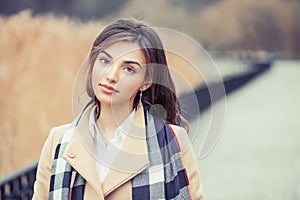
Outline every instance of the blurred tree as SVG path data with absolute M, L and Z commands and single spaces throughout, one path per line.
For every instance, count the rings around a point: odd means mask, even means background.
M 300 18 L 300 0 L 267 0 L 263 1 L 253 0 L 156 0 L 149 1 L 145 0 L 84 0 L 0 0 L 0 15 L 4 14 L 8 15 L 16 13 L 24 9 L 31 9 L 33 14 L 53 12 L 57 15 L 65 15 L 79 18 L 85 21 L 92 19 L 121 17 L 128 16 L 143 19 L 156 26 L 163 26 L 181 31 L 191 36 L 201 43 L 205 48 L 218 51 L 235 50 L 259 50 L 274 51 L 281 54 L 288 54 L 292 57 L 300 56 L 300 26 L 297 25 Z
M 245 49 L 257 50 L 261 50 L 276 51 L 276 49 L 282 49 L 283 47 L 284 36 L 282 31 L 280 25 L 276 19 L 276 13 L 272 12 L 272 10 L 268 8 L 255 6 L 255 7 L 250 8 L 249 12 L 253 13 L 251 18 L 245 19 L 240 22 L 245 29 L 243 31 L 243 36 L 244 40 L 240 42 L 240 48 Z
M 177 6 L 183 7 L 188 10 L 194 12 L 198 12 L 202 10 L 203 9 L 207 8 L 208 6 L 212 6 L 221 1 L 223 0 L 188 0 L 184 1 L 180 0 L 172 0 L 170 2 Z
M 78 0 L 22 0 L 13 0 L 15 1 L 7 0 L 0 0 L 0 14 L 9 15 L 15 14 L 25 9 L 29 9 L 32 10 L 33 14 L 46 13 L 50 12 L 56 14 L 63 15 L 80 18 L 81 20 L 98 19 L 104 17 L 108 15 L 111 15 L 117 12 L 126 4 L 128 0 L 112 0 L 108 1 L 104 0 L 84 0 L 86 1 Z

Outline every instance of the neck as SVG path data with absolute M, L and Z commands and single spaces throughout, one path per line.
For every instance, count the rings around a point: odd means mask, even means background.
M 133 110 L 128 109 L 128 107 L 122 106 L 123 107 L 113 106 L 101 105 L 101 110 L 100 115 L 97 121 L 98 126 L 100 129 L 102 133 L 106 138 L 110 139 L 114 137 L 115 129 L 116 131 L 117 127 L 121 125 L 128 117 L 132 111 Z

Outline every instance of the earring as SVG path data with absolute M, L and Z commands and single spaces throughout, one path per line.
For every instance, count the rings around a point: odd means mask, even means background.
M 139 103 L 142 107 L 142 93 L 143 91 L 141 89 L 140 94 Z
M 96 119 L 98 119 L 100 115 L 100 109 L 101 111 L 100 107 L 101 109 L 100 104 L 100 103 L 98 99 L 97 99 L 95 95 L 96 112 Z

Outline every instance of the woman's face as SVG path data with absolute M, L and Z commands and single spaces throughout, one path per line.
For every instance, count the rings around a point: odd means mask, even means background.
M 102 50 L 98 55 L 93 67 L 92 77 L 93 89 L 97 99 L 101 102 L 101 106 L 104 105 L 124 106 L 128 106 L 132 109 L 134 98 L 139 90 L 143 89 L 143 90 L 147 89 L 150 85 L 145 83 L 146 65 L 146 59 L 144 54 L 137 43 L 134 43 L 123 41 L 114 44 Z

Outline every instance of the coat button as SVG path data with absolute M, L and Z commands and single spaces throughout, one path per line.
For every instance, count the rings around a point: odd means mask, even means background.
M 71 158 L 75 158 L 76 156 L 76 154 L 72 153 L 68 153 L 68 157 Z

